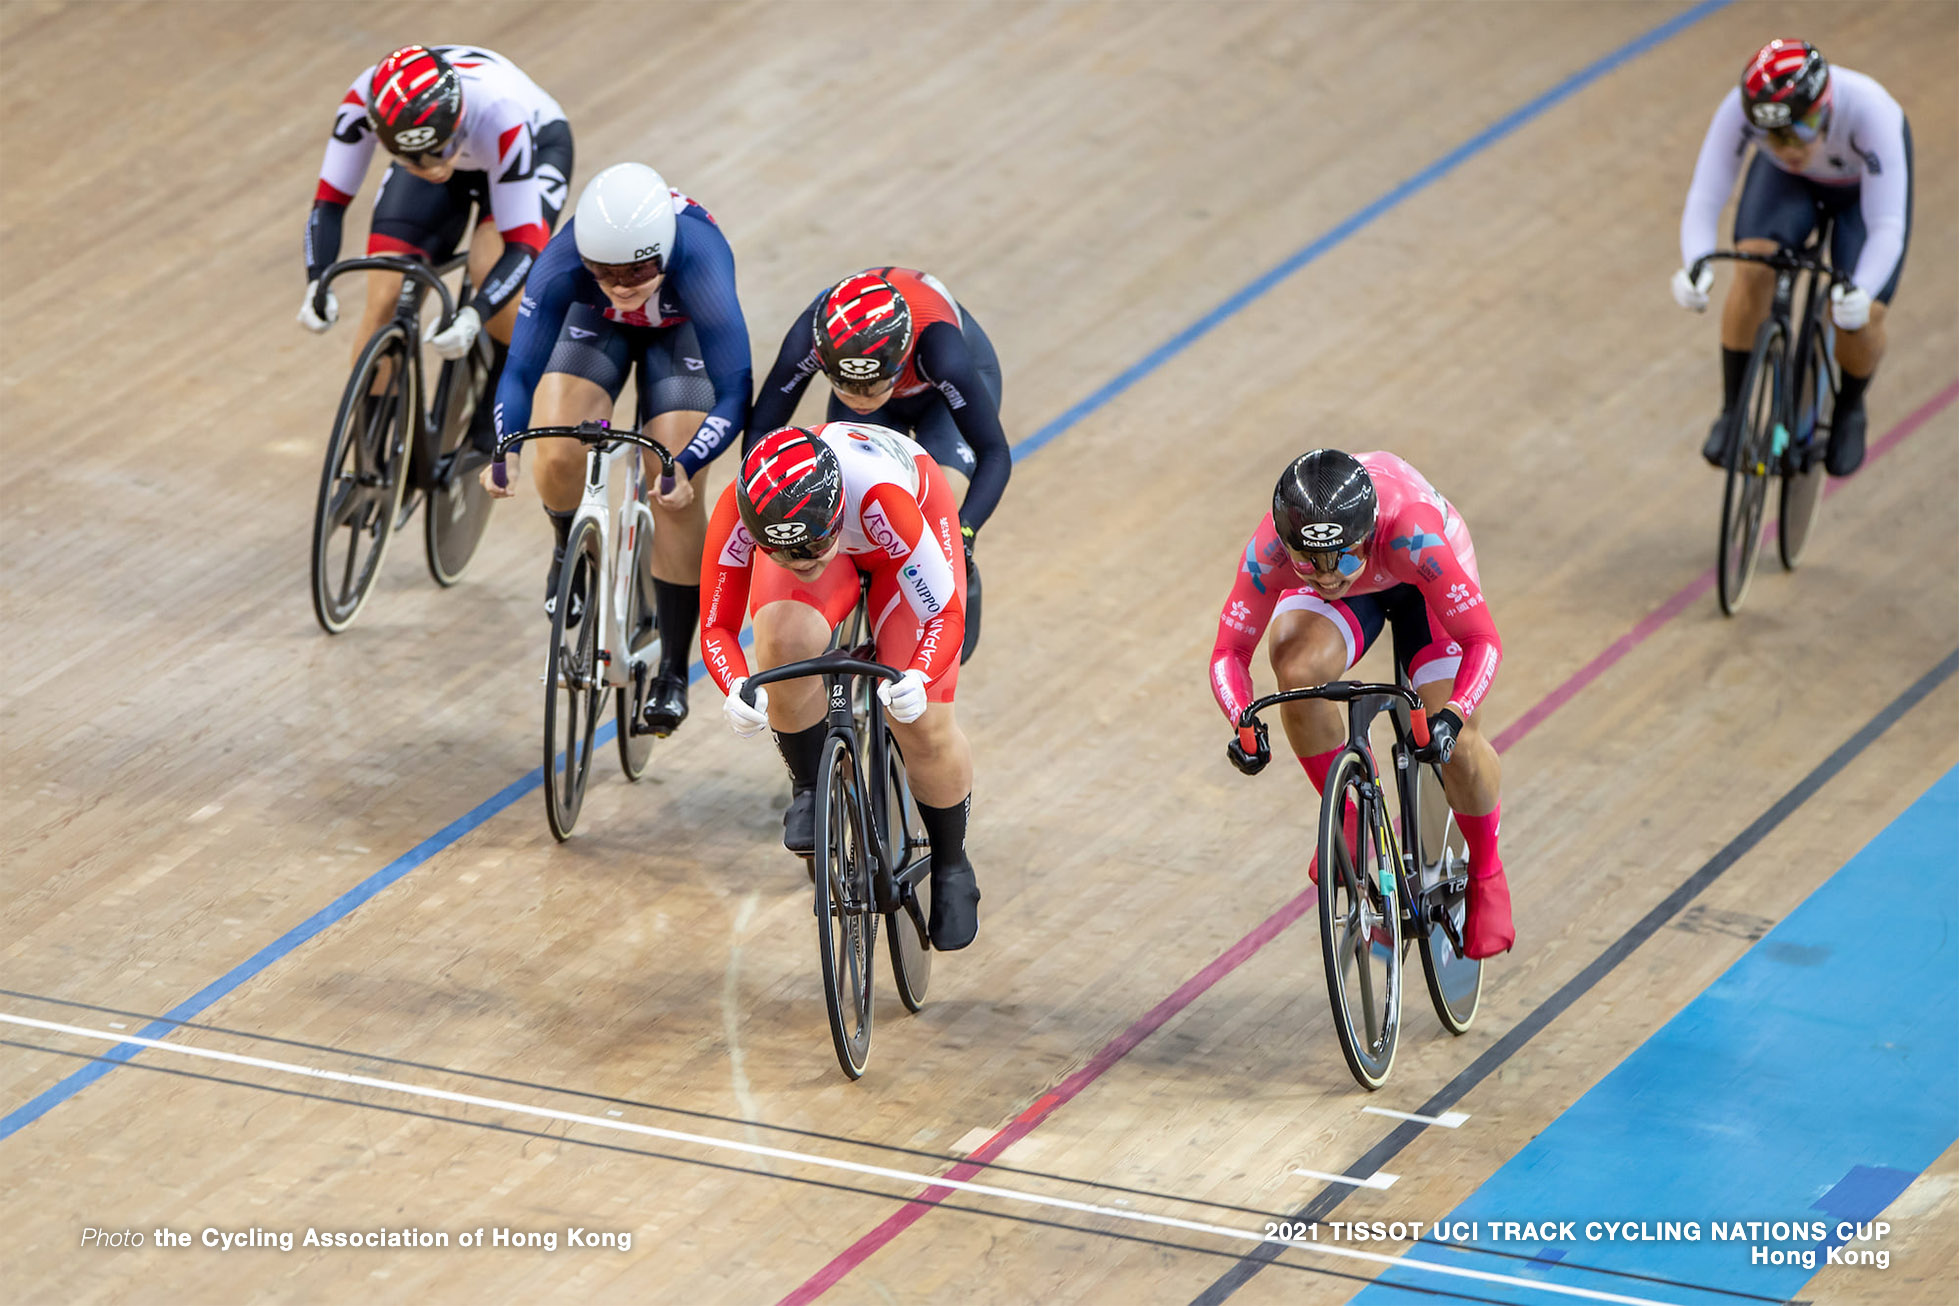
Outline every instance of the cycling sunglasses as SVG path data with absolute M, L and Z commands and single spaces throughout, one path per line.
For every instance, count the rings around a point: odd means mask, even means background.
M 582 259 L 583 266 L 601 283 L 623 288 L 638 286 L 647 283 L 664 274 L 664 261 L 660 256 L 635 262 L 622 264 L 604 264 Z
M 836 541 L 836 535 L 817 541 L 806 541 L 784 546 L 774 546 L 758 541 L 758 546 L 766 553 L 775 558 L 784 558 L 797 561 L 813 561 L 822 557 Z
M 1805 116 L 1793 120 L 1789 118 L 1787 106 L 1771 102 L 1753 106 L 1751 110 L 1752 121 L 1780 143 L 1800 142 L 1806 144 L 1816 141 L 1824 132 L 1829 122 L 1830 108 L 1828 101 L 1819 101 Z
M 1316 574 L 1338 573 L 1343 579 L 1351 579 L 1363 570 L 1365 562 L 1359 551 L 1365 541 L 1344 550 L 1327 550 L 1295 551 L 1289 546 L 1288 550 L 1294 559 L 1308 567 Z
M 460 145 L 460 134 L 452 136 L 440 149 L 428 151 L 397 151 L 390 149 L 395 158 L 414 166 L 428 168 L 447 161 L 455 155 Z
M 885 391 L 895 388 L 896 378 L 891 377 L 873 380 L 862 380 L 842 379 L 832 376 L 828 378 L 835 391 L 857 397 L 870 397 Z

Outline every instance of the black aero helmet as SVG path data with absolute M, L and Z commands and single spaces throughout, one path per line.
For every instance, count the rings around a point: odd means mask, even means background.
M 1317 449 L 1297 457 L 1280 476 L 1274 491 L 1272 509 L 1276 532 L 1288 549 L 1297 554 L 1338 554 L 1355 548 L 1370 536 L 1377 514 L 1377 494 L 1365 467 L 1351 455 L 1337 450 Z
M 745 457 L 738 485 L 737 501 L 741 520 L 758 546 L 767 552 L 805 559 L 821 556 L 840 531 L 845 508 L 845 493 L 841 468 L 835 454 L 810 429 L 786 426 L 766 435 Z

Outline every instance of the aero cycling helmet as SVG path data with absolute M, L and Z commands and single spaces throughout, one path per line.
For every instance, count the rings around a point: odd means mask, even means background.
M 791 426 L 773 431 L 756 444 L 744 461 L 737 489 L 738 506 L 743 524 L 762 550 L 804 560 L 822 554 L 839 534 L 844 516 L 845 496 L 841 467 L 834 453 L 809 429 Z
M 1277 535 L 1289 551 L 1304 558 L 1318 571 L 1354 575 L 1363 564 L 1354 551 L 1369 538 L 1377 516 L 1377 494 L 1367 471 L 1350 453 L 1322 448 L 1301 455 L 1282 473 L 1273 493 L 1272 512 Z
M 575 241 L 580 258 L 602 278 L 620 284 L 638 284 L 665 270 L 672 256 L 677 231 L 673 192 L 660 174 L 647 165 L 631 161 L 606 168 L 587 182 L 575 209 Z
M 832 383 L 846 388 L 867 389 L 899 375 L 912 344 L 913 328 L 908 305 L 900 292 L 880 272 L 868 271 L 844 279 L 822 298 L 814 315 L 812 325 L 815 345 L 824 370 Z
M 1743 108 L 1753 126 L 1767 130 L 1789 130 L 1813 140 L 1831 111 L 1831 91 L 1828 65 L 1819 52 L 1806 41 L 1776 39 L 1763 46 L 1745 66 L 1740 83 Z
M 425 155 L 446 156 L 456 136 L 463 110 L 462 80 L 454 68 L 440 55 L 424 46 L 412 45 L 395 50 L 376 66 L 370 84 L 367 115 L 382 145 L 392 154 L 412 158 Z

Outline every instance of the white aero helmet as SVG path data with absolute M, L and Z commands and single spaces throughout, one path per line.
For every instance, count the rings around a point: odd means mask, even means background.
M 677 225 L 673 196 L 665 180 L 652 167 L 630 161 L 603 169 L 584 186 L 575 211 L 575 239 L 580 258 L 600 265 L 622 265 L 652 262 L 663 271 L 672 254 Z

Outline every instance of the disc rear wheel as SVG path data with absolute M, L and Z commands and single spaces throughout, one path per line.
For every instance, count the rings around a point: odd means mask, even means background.
M 407 340 L 398 327 L 378 331 L 364 349 L 345 388 L 329 443 L 316 502 L 311 561 L 311 594 L 317 621 L 328 633 L 339 633 L 350 625 L 366 602 L 393 533 L 404 492 L 408 426 L 411 409 Z
M 603 572 L 598 524 L 588 519 L 579 523 L 568 540 L 555 590 L 547 661 L 544 724 L 544 783 L 548 819 L 555 839 L 566 840 L 574 829 L 590 774 L 597 715 L 603 698 L 603 674 L 598 660 L 597 598 Z
M 447 470 L 430 491 L 425 513 L 425 552 L 431 577 L 444 588 L 456 584 L 467 571 L 488 524 L 493 503 L 477 473 L 489 460 L 466 445 L 475 410 L 491 401 L 491 396 L 480 392 L 473 395 L 452 395 L 437 442 L 437 465 Z M 473 358 L 445 363 L 445 375 L 449 386 L 479 388 L 487 384 L 487 368 Z

